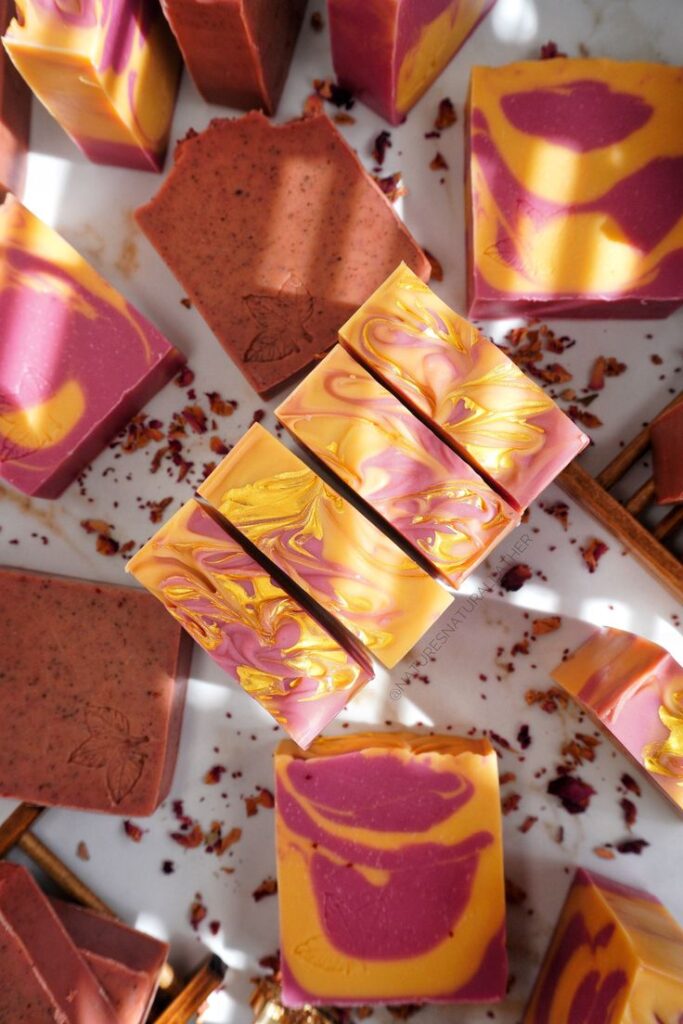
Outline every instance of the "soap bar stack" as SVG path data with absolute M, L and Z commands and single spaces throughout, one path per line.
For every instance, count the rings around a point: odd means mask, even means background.
M 637 635 L 610 628 L 597 630 L 581 647 L 568 655 L 551 673 L 552 677 L 591 714 L 617 744 L 631 756 L 647 778 L 683 813 L 683 668 L 660 646 Z
M 0 1009 L 3 1019 L 21 1024 L 84 1024 L 145 1024 L 168 951 L 167 945 L 104 916 L 74 905 L 47 899 L 24 867 L 0 861 Z
M 254 424 L 198 489 L 207 509 L 191 500 L 130 562 L 128 568 L 155 595 L 222 667 L 231 673 L 301 745 L 306 747 L 372 674 L 364 649 L 388 668 L 394 668 L 447 608 L 452 598 L 431 574 L 456 587 L 518 522 L 522 511 L 588 441 L 540 388 L 527 378 L 499 349 L 450 309 L 403 263 L 341 329 L 340 338 L 349 351 L 337 346 L 276 410 L 280 420 L 313 456 L 320 460 L 360 502 L 356 506 L 259 425 Z M 281 641 L 283 622 L 291 628 L 292 644 L 287 650 Z M 303 653 L 315 650 L 314 663 Z

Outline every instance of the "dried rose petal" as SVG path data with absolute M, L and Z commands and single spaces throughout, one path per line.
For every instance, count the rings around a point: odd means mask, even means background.
M 599 561 L 602 557 L 609 549 L 605 542 L 595 538 L 590 540 L 586 546 L 581 548 L 581 553 L 584 561 L 590 573 L 595 573 Z
M 500 580 L 501 586 L 507 591 L 516 592 L 522 587 L 524 583 L 532 577 L 532 571 L 529 566 L 523 563 L 518 563 L 509 568 L 503 575 Z
M 126 834 L 131 840 L 137 843 L 141 842 L 143 836 L 147 830 L 143 830 L 140 826 L 127 819 L 123 821 L 123 827 Z
M 566 709 L 568 702 L 568 697 L 564 692 L 554 687 L 544 691 L 530 689 L 525 692 L 525 699 L 528 705 L 540 704 L 543 711 L 549 714 L 556 712 L 560 706 Z
M 516 793 L 512 793 L 503 798 L 501 806 L 503 815 L 507 815 L 517 810 L 521 799 L 521 794 Z
M 629 798 L 625 797 L 620 800 L 620 807 L 624 816 L 625 823 L 629 829 L 636 823 L 638 812 L 636 805 Z
M 197 848 L 203 843 L 204 837 L 203 832 L 198 822 L 195 821 L 190 831 L 186 832 L 174 832 L 169 835 L 176 843 L 184 848 L 189 849 Z
M 550 40 L 541 46 L 540 51 L 540 59 L 545 60 L 545 59 L 566 58 L 567 54 L 562 52 L 559 50 L 556 42 Z
M 227 770 L 224 766 L 217 764 L 211 767 L 205 774 L 203 778 L 203 782 L 208 785 L 213 785 L 218 784 Z
M 650 845 L 645 839 L 628 839 L 616 844 L 616 850 L 621 854 L 633 854 L 640 855 L 644 849 Z
M 535 816 L 528 815 L 525 819 L 523 823 L 518 827 L 518 831 L 525 835 L 535 824 L 539 819 Z
M 517 736 L 517 741 L 521 748 L 521 749 L 525 750 L 530 747 L 532 740 L 528 724 L 523 724 L 518 731 Z
M 76 849 L 76 855 L 80 860 L 85 861 L 90 861 L 90 854 L 89 849 L 85 841 L 82 840 L 78 842 Z
M 195 379 L 195 373 L 191 370 L 189 366 L 184 366 L 175 377 L 174 382 L 178 387 L 187 388 L 193 384 Z M 191 308 L 191 304 L 189 299 L 181 299 L 181 303 L 187 307 L 185 308 Z
M 401 184 L 402 176 L 400 172 L 396 172 L 392 174 L 384 177 L 372 175 L 373 179 L 381 190 L 392 203 L 397 201 L 401 197 L 407 194 L 407 189 Z
M 449 165 L 441 153 L 437 151 L 437 152 L 429 164 L 430 169 L 434 171 L 447 170 L 449 169 Z
M 255 902 L 259 902 L 263 899 L 277 893 L 277 883 L 275 879 L 271 877 L 268 877 L 261 882 L 257 888 L 253 891 L 252 896 Z
M 533 620 L 532 625 L 533 636 L 538 636 L 545 635 L 555 631 L 561 627 L 561 617 L 558 615 L 554 615 Z
M 96 519 L 86 519 L 81 521 L 80 525 L 88 534 L 97 533 L 104 536 L 108 536 L 110 532 L 114 529 L 113 525 L 109 524 L 102 520 Z
M 218 839 L 214 845 L 213 850 L 217 856 L 220 856 L 241 839 L 242 831 L 239 827 L 234 827 L 225 836 Z
M 635 779 L 628 773 L 623 773 L 620 780 L 625 789 L 639 797 L 641 796 L 641 790 L 639 785 Z
M 209 403 L 211 414 L 219 416 L 231 416 L 237 407 L 237 402 L 233 400 L 227 400 L 222 398 L 218 392 L 205 393 Z
M 349 110 L 353 108 L 355 101 L 353 95 L 350 90 L 334 82 L 330 79 L 315 79 L 313 85 L 316 93 L 323 99 L 337 107 Z
M 607 860 L 611 860 L 615 859 L 615 855 L 613 851 L 609 848 L 605 846 L 594 847 L 593 851 L 595 855 L 602 859 Z
M 569 775 L 560 775 L 548 783 L 547 790 L 549 794 L 558 798 L 567 812 L 571 814 L 583 813 L 588 808 L 592 795 L 595 795 L 595 791 L 592 787 L 577 776 Z
M 388 130 L 383 130 L 378 134 L 374 140 L 371 153 L 373 159 L 378 166 L 383 166 L 387 149 L 392 148 L 391 134 Z
M 259 788 L 258 794 L 251 796 L 244 797 L 246 808 L 247 817 L 251 817 L 257 814 L 259 806 L 271 810 L 274 806 L 274 798 L 272 792 L 265 788 Z
M 551 505 L 544 505 L 543 509 L 547 514 L 552 516 L 560 522 L 564 530 L 567 531 L 568 527 L 568 519 L 569 507 L 567 503 L 559 501 Z
M 193 929 L 197 931 L 203 920 L 207 917 L 208 911 L 207 907 L 204 904 L 201 895 L 198 893 L 190 907 L 189 914 L 189 921 Z
M 101 534 L 97 536 L 96 545 L 96 550 L 101 554 L 108 557 L 115 555 L 119 549 L 119 543 L 111 537 Z
M 599 427 L 603 425 L 602 421 L 598 417 L 591 413 L 579 408 L 574 404 L 569 406 L 567 411 L 569 416 L 575 421 L 588 428 L 592 428 Z
M 319 11 L 315 11 L 311 13 L 310 20 L 310 24 L 312 29 L 317 32 L 321 32 L 324 27 L 324 21 L 322 15 Z
M 457 122 L 457 113 L 453 103 L 449 98 L 445 97 L 439 102 L 438 111 L 434 124 L 434 128 L 438 131 L 445 130 Z
M 518 906 L 525 902 L 527 898 L 527 894 L 525 890 L 506 875 L 504 880 L 505 886 L 505 895 L 506 901 L 509 905 Z

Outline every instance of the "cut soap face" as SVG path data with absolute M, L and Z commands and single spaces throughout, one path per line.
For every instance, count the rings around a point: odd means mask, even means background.
M 362 733 L 317 741 L 306 754 L 287 741 L 279 745 L 275 757 L 278 884 L 284 1004 L 288 1006 L 436 1002 L 483 1003 L 501 1000 L 506 989 L 505 910 L 497 757 L 488 742 L 441 736 L 420 737 L 409 733 Z
M 579 317 L 650 318 L 667 316 L 683 303 L 683 67 L 607 60 L 559 58 L 472 69 L 468 110 L 468 220 L 469 314 L 473 317 Z
M 126 569 L 157 598 L 219 666 L 231 675 L 302 747 L 306 747 L 373 675 L 369 662 L 348 638 L 335 636 L 279 584 L 200 504 L 190 499 L 129 562 Z
M 472 324 L 454 312 L 406 266 L 400 266 L 339 330 L 342 344 L 466 460 L 517 510 L 525 509 L 590 441 L 550 397 Z

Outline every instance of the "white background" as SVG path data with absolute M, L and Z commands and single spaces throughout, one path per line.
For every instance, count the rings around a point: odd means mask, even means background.
M 533 540 L 524 557 L 536 575 L 515 595 L 492 594 L 470 614 L 429 666 L 430 685 L 413 681 L 398 701 L 390 698 L 391 679 L 382 673 L 342 718 L 353 728 L 384 724 L 455 730 L 492 729 L 514 742 L 520 723 L 529 723 L 533 741 L 525 757 L 505 752 L 500 767 L 518 776 L 504 791 L 521 793 L 520 809 L 505 817 L 506 874 L 529 894 L 525 902 L 508 913 L 513 983 L 507 1003 L 493 1009 L 421 1010 L 422 1021 L 516 1022 L 576 863 L 651 889 L 683 921 L 683 885 L 678 844 L 683 826 L 671 808 L 645 783 L 634 834 L 652 844 L 639 856 L 619 856 L 609 864 L 596 858 L 592 848 L 626 837 L 617 782 L 628 763 L 604 739 L 595 762 L 579 771 L 598 790 L 587 813 L 572 818 L 544 791 L 565 743 L 580 726 L 576 709 L 550 716 L 524 703 L 525 690 L 550 686 L 549 669 L 596 623 L 627 627 L 662 643 L 683 661 L 683 640 L 673 625 L 676 600 L 649 578 L 607 533 L 571 503 L 569 532 L 536 505 L 518 535 L 529 533 Z M 175 825 L 169 802 L 142 826 L 148 830 L 139 845 L 126 837 L 119 819 L 51 810 L 36 829 L 124 918 L 171 940 L 176 967 L 189 969 L 209 945 L 231 965 L 225 991 L 213 999 L 205 1019 L 212 1024 L 251 1020 L 246 1000 L 258 959 L 277 948 L 277 905 L 273 896 L 255 904 L 250 893 L 274 870 L 272 810 L 247 819 L 242 797 L 272 783 L 271 754 L 278 737 L 268 718 L 199 652 L 195 656 L 177 771 L 171 793 L 206 828 L 212 819 L 243 828 L 242 840 L 220 860 L 200 849 L 185 852 L 168 837 Z M 683 45 L 683 0 L 499 0 L 497 8 L 393 136 L 384 171 L 401 170 L 409 193 L 397 206 L 416 238 L 442 260 L 446 279 L 435 288 L 456 310 L 464 310 L 464 249 L 462 183 L 462 108 L 470 66 L 536 56 L 540 44 L 553 38 L 565 52 L 680 62 Z M 214 389 L 240 402 L 234 417 L 220 421 L 223 439 L 233 443 L 248 425 L 255 408 L 271 409 L 251 393 L 199 317 L 181 305 L 182 291 L 134 225 L 130 213 L 158 189 L 159 176 L 89 165 L 43 110 L 35 106 L 26 205 L 54 226 L 189 355 L 199 395 Z M 174 497 L 169 512 L 190 494 L 191 486 L 148 471 L 150 452 L 115 459 L 106 451 L 95 463 L 87 481 L 88 498 L 73 485 L 58 502 L 28 501 L 0 487 L 0 557 L 6 564 L 123 582 L 123 559 L 102 557 L 78 523 L 86 517 L 101 518 L 115 525 L 115 537 L 143 542 L 154 530 L 142 501 Z M 595 472 L 682 386 L 683 314 L 664 322 L 552 324 L 578 340 L 559 360 L 576 376 L 571 386 L 584 389 L 596 355 L 615 356 L 629 365 L 625 375 L 609 381 L 591 409 L 605 424 L 591 431 L 595 444 L 580 461 Z M 331 75 L 327 35 L 313 32 L 307 20 L 277 119 L 299 115 L 313 78 Z M 537 611 L 562 614 L 563 628 L 534 642 L 530 656 L 516 656 L 512 675 L 495 665 L 497 647 L 504 647 L 503 663 Z M 174 140 L 223 112 L 205 105 L 185 76 L 171 136 Z M 370 167 L 371 140 L 386 125 L 357 103 L 352 112 L 357 124 L 341 129 Z M 424 140 L 444 95 L 455 101 L 460 121 L 437 141 Z M 185 395 L 171 383 L 147 408 L 164 422 L 185 404 Z M 188 908 L 198 891 L 221 929 L 214 938 L 203 924 L 196 935 L 188 923 Z M 605 539 L 610 549 L 594 575 L 588 575 L 578 549 L 592 535 Z M 212 459 L 208 434 L 196 437 L 190 454 L 198 466 Z M 450 165 L 443 185 L 428 165 L 438 147 Z M 228 768 L 220 785 L 206 786 L 201 777 L 215 763 Z M 453 604 L 456 613 L 489 571 L 484 566 Z M 526 835 L 517 829 L 529 813 L 540 819 Z M 89 862 L 76 858 L 78 841 L 88 844 Z M 162 875 L 161 862 L 173 859 L 176 873 Z M 500 340 L 509 324 L 492 325 L 492 335 Z M 514 534 L 493 557 L 513 551 Z M 559 500 L 562 492 L 552 487 L 543 500 Z M 664 359 L 659 367 L 649 360 L 654 352 Z M 556 842 L 558 826 L 564 826 L 564 842 Z M 13 804 L 0 801 L 3 817 Z M 270 410 L 263 425 L 274 428 Z M 34 533 L 50 537 L 45 546 Z

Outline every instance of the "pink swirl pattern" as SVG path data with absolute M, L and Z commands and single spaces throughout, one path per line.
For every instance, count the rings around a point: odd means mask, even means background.
M 659 901 L 643 891 L 579 868 L 576 874 L 523 1018 L 523 1024 L 642 1024 L 680 1024 L 683 1020 L 683 932 Z
M 517 510 L 527 507 L 588 443 L 588 438 L 565 416 L 549 396 L 470 323 L 457 315 L 403 263 L 339 331 L 343 345 L 463 457 Z
M 349 647 L 344 647 L 293 598 L 283 591 L 260 565 L 195 500 L 189 500 L 127 564 L 127 570 L 157 597 L 214 661 L 229 674 L 303 747 L 307 746 L 373 675 L 366 661 Z
M 284 1000 L 287 1005 L 368 1002 L 484 1002 L 499 999 L 505 988 L 504 911 L 501 885 L 500 829 L 495 756 L 487 743 L 435 736 L 427 738 L 402 733 L 347 736 L 317 742 L 307 756 L 282 743 L 276 754 L 276 798 L 278 865 Z M 486 907 L 480 909 L 479 898 L 485 894 Z
M 275 413 L 293 436 L 361 497 L 423 555 L 447 582 L 457 587 L 505 535 L 519 523 L 519 516 L 478 474 L 381 385 L 339 345 L 304 380 L 278 408 Z

